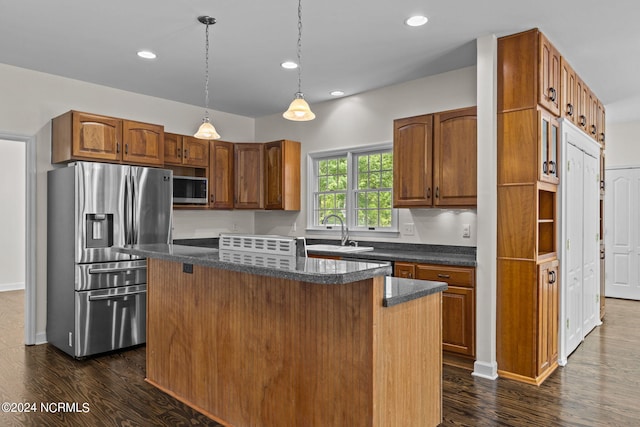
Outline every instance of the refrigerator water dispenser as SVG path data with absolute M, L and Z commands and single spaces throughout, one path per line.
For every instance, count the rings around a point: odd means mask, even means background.
M 113 246 L 113 214 L 86 214 L 86 231 L 87 229 L 86 244 L 87 248 L 105 248 Z

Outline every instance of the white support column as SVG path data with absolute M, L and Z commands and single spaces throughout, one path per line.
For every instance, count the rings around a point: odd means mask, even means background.
M 497 379 L 496 344 L 497 247 L 497 37 L 492 34 L 477 39 L 477 142 L 478 155 L 477 184 L 478 189 L 477 208 L 478 229 L 477 244 L 476 292 L 476 360 L 472 375 L 492 379 Z

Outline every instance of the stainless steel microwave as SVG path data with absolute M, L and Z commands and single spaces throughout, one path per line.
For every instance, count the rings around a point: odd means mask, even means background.
M 178 176 L 173 176 L 173 204 L 207 204 L 208 198 L 208 181 L 206 177 Z

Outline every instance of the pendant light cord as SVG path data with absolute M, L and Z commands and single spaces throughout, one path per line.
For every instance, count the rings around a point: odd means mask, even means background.
M 209 99 L 209 92 L 208 88 L 209 84 L 209 27 L 209 23 L 206 24 L 206 29 L 205 34 L 206 32 L 205 56 L 205 118 L 208 122 L 209 117 L 208 113 Z
M 302 11 L 301 0 L 298 0 L 298 32 L 297 51 L 298 69 L 297 67 L 298 75 L 298 93 L 301 93 L 301 81 L 302 63 L 301 59 L 302 37 Z

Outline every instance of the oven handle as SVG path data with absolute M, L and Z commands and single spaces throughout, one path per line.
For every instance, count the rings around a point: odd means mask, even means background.
M 133 266 L 133 267 L 111 268 L 91 268 L 88 270 L 89 274 L 101 274 L 114 273 L 131 271 L 138 270 L 142 270 L 147 268 L 147 266 Z
M 124 294 L 113 294 L 109 295 L 93 296 L 89 296 L 89 301 L 94 301 L 105 300 L 122 298 L 135 295 L 142 294 L 147 292 L 146 290 L 142 290 L 140 291 L 136 291 Z

